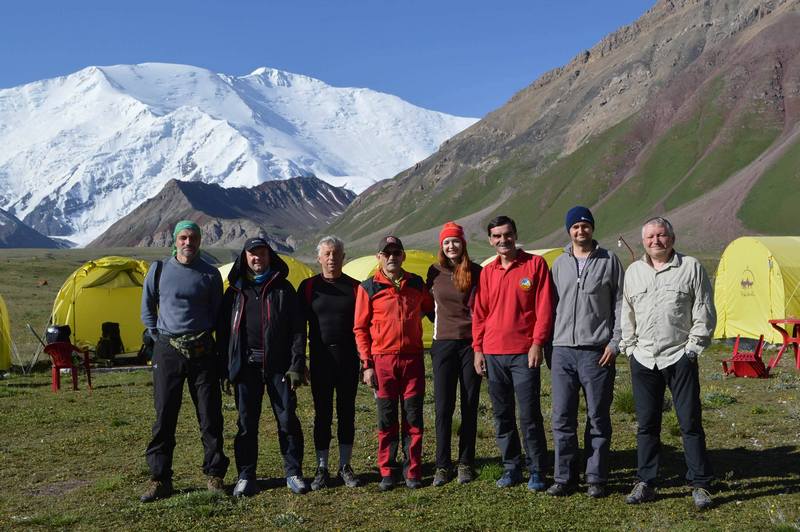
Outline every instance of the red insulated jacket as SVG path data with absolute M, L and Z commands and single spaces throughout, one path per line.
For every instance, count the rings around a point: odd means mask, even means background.
M 374 275 L 359 285 L 356 295 L 354 330 L 358 351 L 364 367 L 372 367 L 372 356 L 377 355 L 422 354 L 423 349 L 421 320 L 424 314 L 433 310 L 433 300 L 420 276 L 405 271 L 399 289 L 379 270 Z
M 550 340 L 552 334 L 554 297 L 547 264 L 543 258 L 520 250 L 508 269 L 502 269 L 499 257 L 483 268 L 476 294 L 472 320 L 473 350 L 488 354 L 518 354 L 527 353 L 533 343 L 543 346 Z

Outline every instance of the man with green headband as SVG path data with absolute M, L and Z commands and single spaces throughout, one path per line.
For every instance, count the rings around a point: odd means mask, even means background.
M 146 456 L 152 479 L 141 499 L 142 503 L 168 497 L 172 494 L 172 462 L 175 445 L 175 432 L 182 399 L 184 382 L 188 381 L 190 394 L 196 408 L 204 451 L 203 471 L 207 478 L 208 489 L 221 492 L 229 461 L 223 451 L 222 417 L 219 363 L 212 334 L 215 327 L 222 296 L 222 281 L 219 271 L 200 257 L 201 230 L 193 221 L 180 221 L 173 231 L 172 257 L 153 263 L 146 277 L 143 289 L 141 311 L 142 320 L 155 340 L 153 359 L 153 389 L 156 418 L 152 431 L 153 437 L 146 450 Z

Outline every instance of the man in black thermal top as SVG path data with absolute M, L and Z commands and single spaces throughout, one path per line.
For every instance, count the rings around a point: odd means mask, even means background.
M 339 447 L 338 474 L 346 486 L 355 487 L 360 484 L 350 465 L 355 429 L 355 403 L 359 374 L 359 361 L 353 330 L 355 303 L 355 293 L 359 282 L 341 272 L 345 255 L 343 242 L 335 236 L 329 236 L 322 239 L 317 246 L 318 258 L 322 273 L 303 281 L 298 290 L 301 307 L 309 328 L 311 386 L 315 411 L 314 426 L 314 438 L 317 461 L 315 477 L 311 485 L 312 490 L 327 488 L 329 481 L 329 450 L 335 390 L 338 425 L 337 432 Z

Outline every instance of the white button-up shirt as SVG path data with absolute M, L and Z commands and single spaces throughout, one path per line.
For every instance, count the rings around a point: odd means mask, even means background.
M 656 271 L 647 255 L 630 265 L 625 273 L 622 307 L 620 351 L 634 358 L 645 367 L 663 369 L 677 362 L 687 350 L 698 354 L 709 344 L 716 324 L 716 314 L 711 283 L 705 270 L 696 259 L 674 252 L 672 257 L 662 270 Z

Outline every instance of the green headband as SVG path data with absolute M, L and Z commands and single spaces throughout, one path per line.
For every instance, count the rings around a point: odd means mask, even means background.
M 172 254 L 174 257 L 177 253 L 177 249 L 174 242 L 177 238 L 177 235 L 182 231 L 188 229 L 196 232 L 199 236 L 203 236 L 200 228 L 195 222 L 188 220 L 182 220 L 177 223 L 175 227 L 173 233 L 173 237 Z
M 201 236 L 201 230 L 199 226 L 195 222 L 188 220 L 182 220 L 177 223 L 174 229 L 173 234 L 173 239 L 177 238 L 178 233 L 185 229 L 189 229 L 196 232 Z

